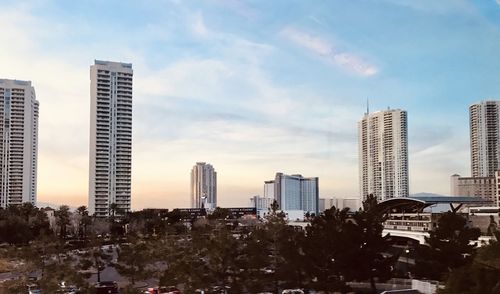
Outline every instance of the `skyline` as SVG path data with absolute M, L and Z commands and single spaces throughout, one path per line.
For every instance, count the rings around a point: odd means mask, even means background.
M 88 183 L 90 90 L 89 67 L 95 59 L 133 63 L 134 69 L 132 207 L 189 207 L 189 172 L 195 161 L 211 162 L 218 170 L 218 202 L 223 206 L 247 204 L 251 196 L 263 193 L 263 182 L 277 172 L 311 174 L 321 178 L 320 198 L 358 196 L 357 123 L 363 115 L 368 97 L 371 109 L 400 108 L 408 111 L 410 193 L 427 192 L 449 194 L 449 178 L 453 173 L 470 176 L 468 105 L 482 100 L 499 98 L 500 85 L 498 49 L 500 44 L 500 6 L 494 0 L 475 3 L 463 1 L 421 1 L 353 1 L 339 6 L 337 1 L 307 5 L 301 2 L 277 1 L 272 4 L 214 0 L 205 2 L 153 1 L 142 4 L 131 2 L 107 2 L 66 3 L 61 1 L 1 2 L 0 23 L 5 44 L 0 50 L 0 78 L 32 81 L 41 105 L 38 174 L 38 201 L 74 205 L 87 205 Z M 276 16 L 275 11 L 286 12 Z

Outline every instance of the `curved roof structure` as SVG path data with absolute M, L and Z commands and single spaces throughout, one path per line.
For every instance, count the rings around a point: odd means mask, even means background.
M 403 197 L 393 198 L 380 202 L 377 207 L 381 213 L 405 211 L 406 212 L 420 212 L 427 207 L 438 204 L 450 204 L 452 211 L 456 212 L 464 204 L 473 204 L 480 205 L 489 204 L 490 201 L 477 197 L 461 196 L 444 196 L 432 194 L 420 194 L 417 196 Z M 452 204 L 458 205 L 456 207 Z

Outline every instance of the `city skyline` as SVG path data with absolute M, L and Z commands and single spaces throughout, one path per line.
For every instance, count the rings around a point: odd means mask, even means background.
M 199 3 L 175 1 L 150 2 L 68 3 L 57 1 L 25 2 L 2 2 L 0 21 L 4 42 L 16 45 L 0 48 L 0 78 L 32 81 L 43 104 L 43 114 L 40 118 L 38 181 L 38 201 L 86 206 L 88 189 L 89 104 L 88 65 L 95 59 L 120 61 L 135 64 L 132 197 L 132 210 L 147 207 L 189 207 L 189 170 L 194 162 L 202 160 L 218 166 L 219 206 L 247 205 L 249 196 L 261 193 L 264 176 L 275 172 L 312 174 L 321 178 L 320 197 L 350 197 L 358 195 L 357 122 L 364 111 L 367 97 L 373 110 L 384 109 L 388 106 L 407 110 L 409 114 L 408 134 L 410 193 L 429 192 L 449 194 L 449 175 L 456 173 L 468 175 L 470 168 L 468 107 L 477 101 L 499 99 L 500 85 L 497 69 L 500 65 L 497 50 L 500 46 L 500 6 L 494 0 L 475 3 L 463 1 L 364 1 L 317 3 L 288 2 L 258 3 L 212 0 Z M 273 11 L 288 11 L 277 18 Z

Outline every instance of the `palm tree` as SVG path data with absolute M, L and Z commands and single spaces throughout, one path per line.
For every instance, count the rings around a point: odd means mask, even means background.
M 65 239 L 66 235 L 67 225 L 69 225 L 70 221 L 70 215 L 69 208 L 67 205 L 63 205 L 59 207 L 59 210 L 56 210 L 55 213 L 56 219 L 56 223 L 59 227 L 60 233 L 60 237 Z
M 79 222 L 79 227 L 78 229 L 80 238 L 86 238 L 88 231 L 87 233 L 87 228 L 91 223 L 91 218 L 88 211 L 86 206 L 79 206 L 76 211 L 80 217 Z

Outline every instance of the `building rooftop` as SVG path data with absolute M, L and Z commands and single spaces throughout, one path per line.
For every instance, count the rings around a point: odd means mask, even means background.
M 16 80 L 12 79 L 0 79 L 0 84 L 14 85 L 23 86 L 31 86 L 31 81 Z
M 425 193 L 420 193 L 420 194 L 408 197 L 401 197 L 393 198 L 383 201 L 378 204 L 378 208 L 381 213 L 399 211 L 423 211 L 424 208 L 435 205 L 442 204 L 449 204 L 452 211 L 456 211 L 461 208 L 462 205 L 467 204 L 483 205 L 487 204 L 491 204 L 491 201 L 479 197 L 461 196 L 448 196 Z

